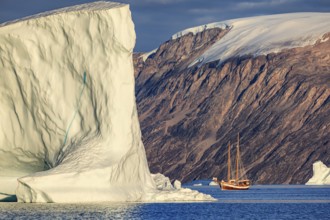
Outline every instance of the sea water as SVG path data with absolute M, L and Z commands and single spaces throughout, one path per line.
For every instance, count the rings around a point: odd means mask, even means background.
M 158 219 L 263 219 L 330 219 L 330 186 L 281 185 L 255 185 L 246 191 L 221 191 L 218 186 L 208 186 L 209 181 L 199 181 L 183 186 L 196 190 L 210 194 L 219 200 L 215 202 L 190 202 L 180 203 L 176 202 L 158 203 L 103 203 L 81 204 L 35 204 L 13 203 L 0 203 L 0 219 Z M 197 183 L 202 183 L 202 186 L 192 186 Z

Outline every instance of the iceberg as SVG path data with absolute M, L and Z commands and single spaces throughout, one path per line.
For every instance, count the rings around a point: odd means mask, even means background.
M 212 180 L 209 184 L 209 186 L 218 186 L 220 185 L 216 182 Z
M 306 184 L 307 185 L 330 185 L 330 168 L 328 168 L 322 161 L 318 161 L 313 164 L 313 175 L 311 179 L 310 178 Z
M 59 202 L 64 203 L 81 202 L 125 201 L 186 200 L 214 200 L 209 196 L 196 191 L 187 193 L 188 189 L 158 189 L 148 167 L 144 146 L 141 140 L 141 134 L 136 107 L 134 89 L 135 83 L 132 56 L 136 38 L 128 4 L 108 2 L 95 2 L 44 13 L 0 25 L 0 97 L 1 103 L 0 116 L 2 120 L 0 127 L 0 184 L 0 195 L 16 194 L 18 202 Z
M 212 197 L 212 196 L 201 193 L 196 190 L 192 190 L 188 188 L 182 188 L 181 186 L 181 182 L 177 180 L 174 181 L 173 185 L 171 184 L 170 179 L 162 174 L 158 173 L 156 174 L 152 174 L 152 178 L 155 180 L 157 190 L 149 193 L 146 193 L 144 196 L 143 201 L 152 201 L 156 202 L 169 201 L 212 201 L 217 200 Z

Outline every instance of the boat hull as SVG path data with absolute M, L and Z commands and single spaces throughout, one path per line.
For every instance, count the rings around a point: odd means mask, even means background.
M 220 188 L 223 190 L 248 190 L 250 186 L 248 185 L 235 185 L 225 182 L 219 182 Z

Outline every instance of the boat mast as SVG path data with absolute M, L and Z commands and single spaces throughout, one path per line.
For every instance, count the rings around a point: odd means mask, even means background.
M 237 147 L 236 162 L 236 182 L 238 182 L 238 174 L 239 160 L 239 152 L 240 154 L 239 149 L 239 132 L 238 134 Z
M 228 148 L 228 169 L 227 173 L 228 183 L 230 181 L 231 177 L 231 160 L 230 156 L 231 158 L 230 151 L 230 143 L 229 141 Z

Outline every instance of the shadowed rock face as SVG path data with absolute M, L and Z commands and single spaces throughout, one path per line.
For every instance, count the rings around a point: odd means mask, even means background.
M 330 54 L 330 40 L 317 42 L 314 46 L 284 50 L 280 53 L 254 57 L 250 56 L 234 57 L 220 64 L 218 61 L 188 68 L 191 62 L 225 34 L 229 30 L 210 29 L 196 35 L 188 34 L 178 39 L 169 41 L 161 45 L 157 51 L 144 62 L 139 53 L 135 55 L 136 92 L 139 115 L 143 137 L 151 172 L 161 172 L 173 179 L 179 179 L 185 182 L 190 180 L 217 177 L 221 179 L 226 178 L 227 148 L 228 142 L 236 142 L 237 134 L 240 134 L 241 154 L 248 176 L 254 183 L 264 184 L 283 183 L 305 183 L 312 175 L 312 164 L 317 160 L 323 161 L 327 166 L 330 162 Z M 330 34 L 326 34 L 322 39 L 326 39 Z

